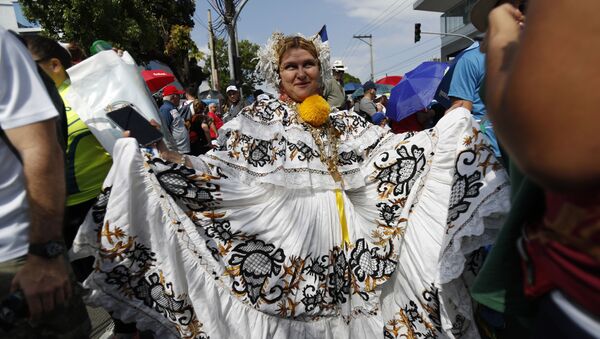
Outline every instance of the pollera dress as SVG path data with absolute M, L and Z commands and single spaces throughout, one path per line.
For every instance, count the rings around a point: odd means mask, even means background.
M 294 109 L 277 99 L 249 106 L 220 130 L 219 148 L 192 159 L 194 169 L 161 160 L 141 151 L 133 139 L 121 139 L 115 147 L 113 167 L 104 184 L 103 192 L 82 226 L 73 248 L 75 256 L 95 255 L 95 270 L 83 284 L 90 290 L 87 302 L 111 310 L 114 316 L 155 332 L 157 338 L 416 338 L 478 337 L 467 288 L 470 276 L 477 272 L 480 257 L 478 248 L 491 244 L 509 207 L 509 187 L 506 175 L 468 111 L 458 108 L 444 117 L 435 128 L 418 133 L 394 134 L 387 129 L 370 124 L 352 112 L 332 110 L 329 123 L 339 132 L 339 147 L 330 147 L 334 141 L 324 128 L 319 135 L 323 147 L 319 148 L 308 126 L 300 122 Z M 337 165 L 344 182 L 336 182 L 319 156 L 320 150 L 337 150 Z

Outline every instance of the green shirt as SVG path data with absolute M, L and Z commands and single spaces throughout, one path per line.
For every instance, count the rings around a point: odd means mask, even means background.
M 72 109 L 66 98 L 70 85 L 70 81 L 66 80 L 58 89 L 64 102 L 67 116 L 68 131 L 66 171 L 67 189 L 67 206 L 73 206 L 90 200 L 94 198 L 100 193 L 104 179 L 105 179 L 112 165 L 112 159 L 108 153 L 100 144 L 84 122 L 80 118 L 78 114 Z

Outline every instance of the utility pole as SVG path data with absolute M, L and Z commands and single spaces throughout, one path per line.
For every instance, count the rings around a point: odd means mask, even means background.
M 223 17 L 223 21 L 227 27 L 229 38 L 228 46 L 229 52 L 229 63 L 230 77 L 238 88 L 241 95 L 241 86 L 242 82 L 241 75 L 241 69 L 237 39 L 237 20 L 241 11 L 247 2 L 249 0 L 243 0 L 237 8 L 235 6 L 234 0 L 224 0 L 225 10 L 225 14 Z
M 373 52 L 372 35 L 353 35 L 353 38 L 356 38 L 360 40 L 370 46 L 370 57 L 371 73 L 370 80 L 374 82 L 374 69 L 373 56 Z M 364 40 L 362 39 L 369 39 L 369 41 Z
M 215 40 L 214 33 L 212 25 L 212 18 L 210 8 L 208 11 L 208 17 L 209 39 L 209 48 L 211 52 L 210 63 L 211 61 L 211 85 L 213 91 L 219 91 L 219 82 L 217 68 L 216 55 Z
M 225 10 L 226 12 L 223 18 L 224 22 L 227 27 L 228 34 L 229 38 L 228 45 L 228 49 L 230 78 L 235 84 L 237 87 L 238 83 L 236 68 L 237 64 L 236 62 L 237 52 L 237 41 L 235 31 L 235 24 L 233 21 L 236 12 L 235 7 L 234 0 L 225 0 Z

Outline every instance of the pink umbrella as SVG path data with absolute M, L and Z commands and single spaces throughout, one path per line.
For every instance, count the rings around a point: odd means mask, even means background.
M 176 80 L 173 74 L 166 72 L 162 70 L 143 70 L 141 74 L 148 87 L 153 94 L 158 91 L 165 86 Z

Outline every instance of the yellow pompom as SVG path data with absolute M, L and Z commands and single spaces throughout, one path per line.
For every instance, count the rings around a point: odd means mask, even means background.
M 301 104 L 298 105 L 298 112 L 301 119 L 314 127 L 318 127 L 324 124 L 328 119 L 331 108 L 325 99 L 319 95 L 312 95 L 304 100 Z

